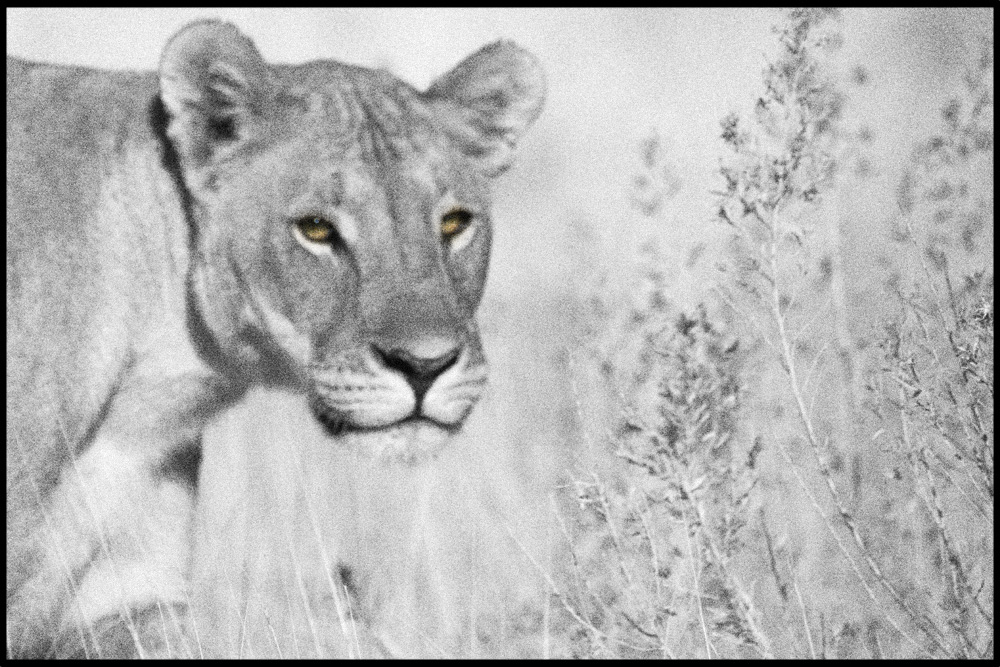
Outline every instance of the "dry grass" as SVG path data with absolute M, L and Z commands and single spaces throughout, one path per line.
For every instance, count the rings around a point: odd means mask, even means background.
M 723 121 L 723 139 L 732 153 L 722 164 L 719 218 L 733 230 L 712 306 L 680 315 L 669 299 L 654 259 L 644 279 L 652 295 L 639 310 L 623 315 L 605 305 L 590 325 L 590 336 L 614 342 L 597 348 L 596 365 L 625 408 L 605 442 L 623 466 L 579 471 L 573 487 L 580 508 L 563 519 L 568 569 L 564 582 L 549 581 L 556 604 L 568 616 L 568 655 L 603 657 L 993 657 L 993 507 L 992 40 L 967 76 L 965 93 L 944 108 L 942 132 L 918 149 L 900 188 L 900 210 L 893 216 L 894 240 L 880 268 L 895 300 L 880 319 L 884 333 L 873 346 L 858 340 L 849 302 L 856 297 L 844 277 L 834 191 L 853 186 L 837 176 L 851 149 L 840 116 L 846 100 L 824 68 L 825 55 L 840 43 L 833 11 L 793 10 L 776 30 L 781 49 L 764 73 L 763 91 L 750 117 L 730 116 Z M 653 216 L 660 207 L 640 198 L 640 212 Z

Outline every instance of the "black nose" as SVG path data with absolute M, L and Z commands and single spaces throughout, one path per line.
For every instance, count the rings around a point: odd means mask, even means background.
M 455 363 L 461 351 L 461 347 L 457 346 L 440 355 L 431 357 L 418 356 L 405 349 L 396 348 L 385 351 L 376 346 L 375 351 L 387 367 L 402 373 L 412 388 L 419 402 L 433 383 L 441 374 Z

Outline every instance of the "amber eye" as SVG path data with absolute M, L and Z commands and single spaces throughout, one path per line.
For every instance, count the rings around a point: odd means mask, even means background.
M 295 224 L 298 230 L 307 240 L 318 243 L 331 243 L 336 237 L 336 231 L 332 223 L 321 217 L 305 217 L 296 221 Z
M 450 240 L 461 233 L 468 228 L 472 221 L 473 215 L 467 210 L 460 208 L 455 208 L 450 210 L 441 217 L 440 227 L 440 231 L 445 240 Z

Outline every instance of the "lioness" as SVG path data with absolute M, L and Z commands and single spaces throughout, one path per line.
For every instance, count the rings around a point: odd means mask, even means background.
M 536 59 L 511 42 L 496 42 L 471 55 L 421 93 L 387 73 L 328 61 L 292 66 L 267 65 L 251 41 L 230 24 L 206 20 L 184 28 L 165 47 L 158 74 L 108 72 L 7 59 L 7 654 L 20 657 L 196 655 L 185 581 L 200 452 L 199 436 L 207 421 L 256 383 L 300 389 L 331 436 L 331 446 L 352 445 L 383 459 L 415 461 L 433 454 L 462 423 L 480 396 L 487 376 L 474 316 L 486 278 L 490 241 L 489 180 L 509 167 L 517 140 L 541 111 L 545 82 Z

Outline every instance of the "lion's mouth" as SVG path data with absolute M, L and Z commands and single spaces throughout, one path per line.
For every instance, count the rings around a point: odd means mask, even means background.
M 313 411 L 317 419 L 330 436 L 341 436 L 349 433 L 366 434 L 373 434 L 386 433 L 406 427 L 423 427 L 436 428 L 450 436 L 461 430 L 461 424 L 447 424 L 423 415 L 414 413 L 400 420 L 387 424 L 375 426 L 358 425 L 351 422 L 348 418 L 336 415 L 314 406 Z
M 446 448 L 460 430 L 475 401 L 466 394 L 458 394 L 449 404 L 432 397 L 429 402 L 426 396 L 418 400 L 386 400 L 393 397 L 367 395 L 354 390 L 320 396 L 318 392 L 310 397 L 309 405 L 313 414 L 328 435 L 336 439 L 337 445 L 377 461 L 416 464 L 434 457 Z
M 461 428 L 463 422 L 451 423 L 444 422 L 422 413 L 419 403 L 411 413 L 401 418 L 381 420 L 370 414 L 363 418 L 345 411 L 334 409 L 317 396 L 313 396 L 310 401 L 311 411 L 330 436 L 341 436 L 348 433 L 371 434 L 385 433 L 402 429 L 419 427 L 437 430 L 449 435 L 458 432 Z

